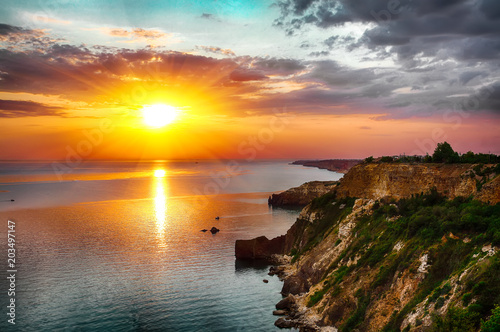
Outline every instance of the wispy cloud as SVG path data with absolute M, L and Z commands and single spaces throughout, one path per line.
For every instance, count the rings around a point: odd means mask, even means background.
M 121 28 L 106 28 L 88 29 L 83 30 L 97 30 L 106 35 L 120 39 L 117 42 L 126 43 L 146 43 L 152 46 L 164 45 L 178 42 L 178 40 L 174 38 L 174 34 L 165 32 L 155 29 L 151 29 L 133 28 L 129 29 Z
M 204 51 L 208 53 L 220 54 L 222 55 L 231 56 L 235 56 L 235 53 L 230 49 L 224 49 L 219 47 L 211 46 L 196 46 L 196 48 Z
M 72 23 L 71 21 L 57 19 L 52 17 L 45 16 L 33 14 L 30 15 L 30 16 L 33 20 L 45 23 L 54 24 L 64 25 L 68 25 Z

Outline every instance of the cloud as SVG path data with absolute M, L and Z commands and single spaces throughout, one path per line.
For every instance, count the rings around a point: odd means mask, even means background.
M 469 106 L 475 109 L 483 109 L 492 111 L 500 114 L 500 81 L 496 82 L 483 88 L 471 99 L 469 103 L 464 103 L 465 107 Z
M 51 17 L 36 15 L 32 15 L 32 19 L 45 23 L 57 24 L 66 25 L 73 23 L 69 21 L 56 19 Z
M 208 13 L 202 13 L 202 15 L 200 17 L 204 19 L 213 19 L 216 17 L 212 14 Z
M 330 54 L 330 52 L 328 51 L 317 51 L 309 53 L 309 56 L 316 57 L 326 56 Z
M 50 106 L 44 104 L 31 101 L 7 100 L 0 100 L 0 117 L 5 118 L 27 117 L 42 116 L 60 116 L 64 115 L 63 108 L 60 107 Z
M 220 54 L 228 56 L 235 56 L 235 53 L 230 49 L 223 49 L 219 47 L 209 46 L 196 46 L 197 49 L 200 49 L 208 53 Z
M 259 81 L 268 79 L 268 77 L 261 72 L 259 71 L 253 70 L 239 69 L 235 69 L 229 76 L 229 78 L 233 81 L 243 82 L 246 81 Z
M 39 51 L 44 48 L 52 45 L 63 40 L 49 37 L 45 30 L 39 29 L 27 29 L 6 24 L 0 24 L 0 47 L 11 50 L 25 50 L 30 49 Z
M 459 76 L 459 80 L 462 85 L 465 85 L 472 80 L 477 77 L 484 77 L 488 76 L 488 74 L 484 72 L 478 71 L 468 71 L 461 73 Z
M 314 62 L 314 66 L 310 73 L 305 76 L 307 78 L 325 83 L 331 86 L 340 87 L 361 87 L 366 85 L 377 77 L 374 73 L 372 69 L 353 69 L 339 65 L 336 61 L 330 60 L 322 60 Z
M 266 73 L 270 75 L 274 75 L 278 74 L 285 75 L 290 75 L 302 71 L 306 69 L 306 65 L 301 60 L 286 58 L 274 58 L 269 57 L 265 58 L 255 58 L 252 64 L 253 67 Z
M 56 95 L 71 102 L 88 104 L 90 109 L 117 106 L 140 107 L 151 96 L 160 96 L 190 103 L 194 100 L 206 100 L 198 95 L 210 95 L 214 104 L 225 105 L 217 111 L 236 116 L 245 116 L 247 110 L 256 114 L 271 114 L 273 108 L 287 106 L 289 110 L 297 113 L 326 114 L 355 114 L 362 113 L 387 114 L 377 120 L 385 120 L 427 116 L 455 107 L 457 96 L 468 96 L 498 80 L 500 68 L 491 65 L 488 61 L 457 66 L 455 61 L 442 61 L 415 59 L 416 63 L 405 65 L 405 61 L 412 62 L 410 54 L 406 60 L 402 50 L 397 55 L 400 66 L 354 68 L 326 58 L 312 58 L 308 60 L 292 58 L 237 56 L 230 50 L 214 46 L 197 46 L 210 54 L 226 54 L 230 57 L 212 57 L 150 48 L 133 49 L 99 46 L 71 45 L 55 41 L 40 45 L 37 49 L 0 49 L 0 92 L 23 92 L 35 94 Z M 116 29 L 110 33 L 122 38 L 136 37 L 157 38 L 156 30 L 131 29 Z M 495 90 L 481 102 L 478 109 L 496 112 L 497 102 Z M 28 29 L 10 26 L 0 26 L 0 36 L 27 33 Z M 327 43 L 323 43 L 325 49 L 316 51 L 319 57 L 335 53 Z M 37 105 L 39 111 L 61 113 L 62 109 L 48 109 L 51 105 Z M 333 45 L 347 38 L 341 37 L 329 39 Z M 383 55 L 373 51 L 368 62 Z M 52 38 L 45 31 L 41 38 Z M 146 88 L 146 92 L 133 97 Z
M 161 42 L 162 43 L 169 41 L 172 41 L 173 34 L 163 32 L 159 30 L 152 29 L 132 28 L 134 29 L 114 28 L 100 28 L 96 30 L 98 30 L 102 33 L 110 36 L 122 39 L 120 42 L 127 43 L 139 43 L 144 42 L 155 45 Z
M 495 0 L 480 0 L 478 6 L 475 1 L 459 0 L 423 0 L 419 1 L 403 0 L 394 1 L 380 0 L 352 0 L 318 1 L 287 0 L 278 2 L 281 13 L 275 24 L 285 29 L 286 33 L 290 34 L 308 24 L 312 24 L 324 29 L 342 26 L 349 23 L 370 23 L 361 39 L 352 43 L 352 47 L 364 46 L 370 49 L 379 49 L 392 46 L 392 52 L 386 53 L 384 57 L 391 57 L 395 52 L 406 65 L 419 65 L 418 59 L 413 62 L 408 61 L 422 56 L 430 56 L 436 58 L 453 57 L 457 59 L 478 61 L 494 59 L 500 57 L 500 3 Z M 324 42 L 328 47 L 332 47 L 338 37 L 334 35 Z

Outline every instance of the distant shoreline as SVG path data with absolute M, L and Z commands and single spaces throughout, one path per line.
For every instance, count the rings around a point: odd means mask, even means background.
M 348 172 L 350 168 L 362 162 L 362 159 L 330 159 L 326 160 L 298 160 L 291 163 L 291 164 L 296 165 L 301 165 L 307 167 L 315 167 L 320 169 L 324 169 L 335 172 L 344 174 Z

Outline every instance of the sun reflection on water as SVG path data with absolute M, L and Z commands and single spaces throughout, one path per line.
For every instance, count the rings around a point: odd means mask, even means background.
M 159 169 L 154 171 L 155 191 L 154 201 L 154 205 L 156 221 L 156 235 L 158 240 L 158 244 L 160 248 L 166 248 L 165 231 L 165 227 L 167 215 L 167 197 L 165 188 L 166 186 L 166 170 Z

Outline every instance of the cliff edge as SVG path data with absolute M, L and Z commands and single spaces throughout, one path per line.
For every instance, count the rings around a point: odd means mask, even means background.
M 486 172 L 485 169 L 492 169 L 493 165 L 455 164 L 418 164 L 396 163 L 364 163 L 355 166 L 342 178 L 336 190 L 338 197 L 353 197 L 375 199 L 389 197 L 397 199 L 406 198 L 412 195 L 428 191 L 434 188 L 441 194 L 452 199 L 459 196 L 466 197 L 472 195 L 479 200 L 495 204 L 500 202 L 500 179 L 492 172 Z

